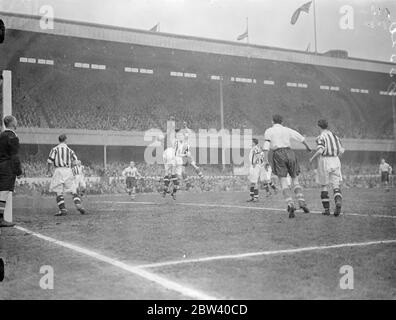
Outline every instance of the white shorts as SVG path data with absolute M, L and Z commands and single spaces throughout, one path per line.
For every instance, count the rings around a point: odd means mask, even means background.
M 265 182 L 269 182 L 271 181 L 271 177 L 272 173 L 271 170 L 266 171 L 265 167 L 260 167 L 260 181 Z
M 256 165 L 255 167 L 251 166 L 249 170 L 249 174 L 248 178 L 251 184 L 252 183 L 258 183 L 258 182 L 260 175 L 260 166 Z
M 184 168 L 183 163 L 183 158 L 181 157 L 176 156 L 175 159 L 175 174 L 181 176 L 183 172 Z
M 342 179 L 341 169 L 341 165 L 340 161 L 338 157 L 328 157 L 320 156 L 318 160 L 317 178 L 317 182 L 321 185 L 326 185 L 330 184 L 334 187 L 338 187 Z
M 54 192 L 58 194 L 69 193 L 76 193 L 76 186 L 74 176 L 72 172 L 72 169 L 67 167 L 58 167 L 60 168 L 56 168 L 52 177 L 49 190 L 50 192 Z
M 83 175 L 77 175 L 74 177 L 75 181 L 76 188 L 79 188 L 86 189 L 86 184 L 85 179 Z

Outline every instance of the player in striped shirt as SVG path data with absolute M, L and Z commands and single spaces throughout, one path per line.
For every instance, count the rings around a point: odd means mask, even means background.
M 175 130 L 176 134 L 176 138 L 175 141 L 173 145 L 173 149 L 175 153 L 174 162 L 174 171 L 172 175 L 171 176 L 171 180 L 173 184 L 173 189 L 171 193 L 172 198 L 176 201 L 176 192 L 179 190 L 180 186 L 180 181 L 182 178 L 184 170 L 183 163 L 183 157 L 185 156 L 184 141 L 184 136 L 180 130 L 181 129 L 177 129 Z
M 250 182 L 250 199 L 246 201 L 249 202 L 257 202 L 259 197 L 258 182 L 260 175 L 260 164 L 262 157 L 262 151 L 260 147 L 259 145 L 258 147 L 258 139 L 254 138 L 252 140 L 252 147 L 249 153 L 249 161 L 250 163 L 249 174 L 248 178 Z
M 51 177 L 51 168 L 53 164 L 56 167 L 50 183 L 50 192 L 56 193 L 56 200 L 60 211 L 54 216 L 61 216 L 67 214 L 64 197 L 64 193 L 72 193 L 74 203 L 78 211 L 82 214 L 86 213 L 85 209 L 82 206 L 81 199 L 77 194 L 77 190 L 72 169 L 71 169 L 73 161 L 78 160 L 74 151 L 67 146 L 66 142 L 67 138 L 65 134 L 61 134 L 59 137 L 59 144 L 51 149 L 47 162 L 48 164 L 47 175 Z
M 131 199 L 135 199 L 135 196 L 137 184 L 137 179 L 142 177 L 138 170 L 135 166 L 135 162 L 131 161 L 129 166 L 123 170 L 122 175 L 126 180 L 126 187 L 128 194 L 133 198 Z
M 335 204 L 334 216 L 339 216 L 341 213 L 342 201 L 342 197 L 340 184 L 342 180 L 341 167 L 341 163 L 339 158 L 345 151 L 338 136 L 328 129 L 328 124 L 327 120 L 322 119 L 318 121 L 318 125 L 321 131 L 320 135 L 316 138 L 317 150 L 313 156 L 309 160 L 311 164 L 316 159 L 318 159 L 318 167 L 317 171 L 318 175 L 318 181 L 321 186 L 321 198 L 324 209 L 323 215 L 330 215 L 330 202 L 328 188 L 329 183 L 333 188 L 333 193 Z
M 77 161 L 74 161 L 72 166 L 72 170 L 74 177 L 77 190 L 77 192 L 81 197 L 84 195 L 86 188 L 86 184 L 84 174 L 84 166 L 82 165 L 80 160 L 75 160 Z

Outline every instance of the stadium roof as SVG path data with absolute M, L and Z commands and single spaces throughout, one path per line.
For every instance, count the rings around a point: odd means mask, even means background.
M 172 34 L 160 32 L 154 32 L 130 28 L 106 25 L 61 19 L 54 19 L 54 29 L 44 29 L 40 27 L 40 20 L 44 18 L 39 16 L 5 12 L 0 12 L 0 16 L 4 21 L 7 28 L 12 29 L 51 34 L 56 35 L 77 37 L 91 39 L 119 42 L 189 51 L 203 52 L 215 54 L 236 56 L 259 59 L 263 59 L 325 66 L 385 73 L 390 73 L 394 66 L 396 70 L 396 64 L 388 62 L 375 61 L 349 57 L 348 59 L 327 56 L 325 55 L 273 47 L 197 37 Z

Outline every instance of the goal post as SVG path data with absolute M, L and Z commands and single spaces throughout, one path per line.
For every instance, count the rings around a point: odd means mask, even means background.
M 3 70 L 2 73 L 2 110 L 2 116 L 12 115 L 12 75 L 11 71 L 7 70 Z M 12 193 L 10 192 L 6 203 L 6 207 L 4 213 L 4 220 L 12 223 Z M 3 128 L 4 131 L 4 125 L 2 122 Z

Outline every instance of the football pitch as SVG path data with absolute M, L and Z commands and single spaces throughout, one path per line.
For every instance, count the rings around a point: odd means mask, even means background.
M 67 200 L 69 215 L 61 217 L 52 216 L 57 211 L 55 198 L 31 198 L 19 196 L 14 198 L 14 219 L 16 227 L 2 229 L 0 255 L 5 260 L 5 279 L 0 284 L 0 299 L 396 299 L 396 189 L 387 192 L 379 189 L 344 189 L 344 215 L 338 217 L 321 215 L 321 205 L 318 190 L 304 190 L 312 212 L 307 215 L 298 210 L 295 219 L 289 219 L 280 193 L 267 199 L 262 193 L 259 203 L 246 203 L 248 192 L 205 192 L 201 193 L 179 192 L 176 201 L 158 194 L 140 194 L 133 200 L 124 195 L 86 196 L 84 204 L 90 214 L 82 215 L 75 211 L 70 196 Z M 53 289 L 43 289 L 40 284 L 45 273 L 39 273 L 42 266 L 51 266 L 54 277 Z M 351 266 L 353 271 L 353 289 L 342 289 L 340 284 L 344 275 L 340 270 L 344 266 Z

